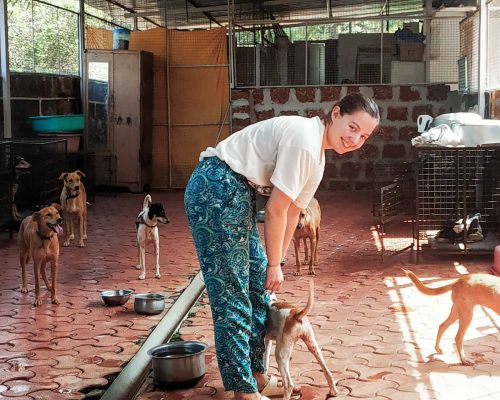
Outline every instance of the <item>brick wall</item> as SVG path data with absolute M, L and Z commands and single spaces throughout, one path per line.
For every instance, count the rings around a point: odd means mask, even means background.
M 82 112 L 80 106 L 80 77 L 23 73 L 11 73 L 11 106 L 12 138 L 33 137 L 37 135 L 32 131 L 30 116 L 67 114 L 77 114 Z M 3 103 L 0 99 L 0 121 L 3 125 Z
M 411 138 L 416 136 L 416 119 L 421 114 L 438 115 L 443 113 L 460 111 L 460 98 L 450 91 L 448 85 L 394 86 L 352 86 L 280 88 L 250 89 L 238 89 L 232 91 L 233 112 L 232 117 L 233 133 L 254 122 L 282 115 L 323 116 L 330 111 L 334 103 L 347 93 L 360 92 L 375 99 L 381 110 L 380 130 L 374 134 L 361 149 L 356 152 L 340 155 L 332 151 L 327 151 L 327 163 L 322 184 L 323 189 L 342 190 L 361 190 L 370 187 L 372 166 L 374 162 L 407 161 L 412 159 Z

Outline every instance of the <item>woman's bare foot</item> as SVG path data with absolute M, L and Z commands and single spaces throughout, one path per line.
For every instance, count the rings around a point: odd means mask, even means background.
M 254 373 L 253 375 L 257 382 L 257 385 L 259 392 L 263 390 L 263 389 L 269 381 L 270 377 L 268 375 L 261 373 Z

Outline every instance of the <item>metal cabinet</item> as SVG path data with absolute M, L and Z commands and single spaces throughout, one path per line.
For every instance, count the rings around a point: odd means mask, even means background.
M 85 148 L 94 154 L 95 184 L 101 186 L 115 186 L 126 187 L 133 192 L 148 191 L 151 182 L 152 150 L 153 69 L 153 54 L 145 51 L 111 50 L 87 50 L 85 57 L 86 72 L 85 77 L 85 111 L 86 117 Z

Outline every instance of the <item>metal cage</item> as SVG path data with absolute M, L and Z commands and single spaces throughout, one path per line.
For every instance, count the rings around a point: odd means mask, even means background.
M 417 186 L 417 249 L 421 248 L 421 244 L 433 250 L 453 252 L 485 251 L 490 252 L 499 243 L 500 210 L 500 145 L 474 148 L 421 148 L 417 149 L 418 157 Z M 479 222 L 484 239 L 476 241 L 468 240 L 468 233 L 466 228 L 460 233 L 456 226 L 464 225 L 469 216 L 476 213 L 480 214 Z M 438 240 L 437 233 L 449 226 L 461 235 L 457 238 L 446 240 Z

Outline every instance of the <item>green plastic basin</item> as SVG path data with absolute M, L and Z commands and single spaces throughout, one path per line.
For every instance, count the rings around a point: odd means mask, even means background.
M 48 132 L 69 131 L 82 130 L 84 127 L 84 114 L 69 114 L 67 115 L 36 116 L 30 118 L 32 122 L 32 127 L 34 131 L 39 132 Z

